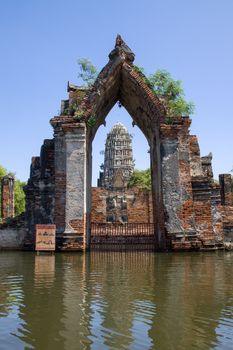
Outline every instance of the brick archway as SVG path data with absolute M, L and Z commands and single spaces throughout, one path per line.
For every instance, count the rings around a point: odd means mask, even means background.
M 68 84 L 69 100 L 63 101 L 61 115 L 54 117 L 50 122 L 54 129 L 54 138 L 50 140 L 45 140 L 40 157 L 33 157 L 32 161 L 30 178 L 26 189 L 26 221 L 28 233 L 28 238 L 32 240 L 35 230 L 35 224 L 56 224 L 58 248 L 66 250 L 82 250 L 89 247 L 89 232 L 91 200 L 92 142 L 99 127 L 104 121 L 113 106 L 119 101 L 125 108 L 147 139 L 150 147 L 151 162 L 153 207 L 156 243 L 156 248 L 161 250 L 169 248 L 180 249 L 198 249 L 204 246 L 210 246 L 214 249 L 218 244 L 218 240 L 222 233 L 222 224 L 221 207 L 213 201 L 213 193 L 217 192 L 213 185 L 213 177 L 211 165 L 211 155 L 201 158 L 196 136 L 189 135 L 189 128 L 192 121 L 187 117 L 177 117 L 172 124 L 166 124 L 166 110 L 162 102 L 154 93 L 148 85 L 145 79 L 133 64 L 134 54 L 118 35 L 115 47 L 109 56 L 109 61 L 100 73 L 93 86 L 89 90 Z M 76 112 L 70 113 L 75 101 Z
M 153 211 L 155 228 L 156 249 L 166 249 L 169 235 L 180 234 L 195 231 L 195 223 L 192 196 L 192 188 L 189 161 L 190 154 L 188 129 L 191 121 L 187 118 L 178 118 L 173 125 L 165 125 L 166 111 L 163 104 L 150 88 L 143 77 L 133 65 L 134 55 L 119 35 L 116 40 L 115 47 L 109 55 L 109 61 L 100 73 L 91 89 L 86 90 L 69 84 L 68 89 L 70 96 L 68 103 L 78 102 L 78 115 L 61 115 L 52 119 L 51 123 L 54 129 L 54 186 L 53 203 L 49 218 L 48 215 L 42 215 L 40 222 L 54 222 L 57 227 L 57 235 L 62 243 L 74 239 L 77 249 L 89 248 L 89 232 L 91 200 L 91 171 L 92 163 L 91 156 L 92 141 L 100 125 L 104 123 L 106 116 L 118 100 L 126 109 L 147 139 L 150 147 L 152 180 Z M 95 118 L 95 124 L 90 126 L 89 122 Z M 186 202 L 191 209 L 187 211 Z

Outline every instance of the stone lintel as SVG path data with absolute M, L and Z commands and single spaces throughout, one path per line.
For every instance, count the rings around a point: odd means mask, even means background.
M 84 129 L 86 128 L 86 124 L 84 123 L 79 123 L 75 122 L 77 123 L 62 124 L 61 127 L 64 132 L 68 132 L 72 131 L 76 129 L 82 129 L 80 128 Z
M 174 138 L 178 137 L 179 134 L 188 134 L 190 125 L 191 125 L 191 119 L 187 117 L 181 117 L 174 120 L 173 124 L 161 124 L 160 127 L 160 134 L 162 138 L 166 138 L 169 137 Z
M 75 129 L 86 128 L 86 124 L 82 122 L 77 122 L 77 120 L 73 117 L 65 117 L 61 116 L 63 117 L 56 117 L 50 120 L 50 123 L 54 129 L 54 137 L 58 136 L 56 135 L 61 135 L 67 132 L 75 130 Z
M 9 174 L 6 175 L 2 177 L 2 181 L 5 185 L 6 182 L 7 184 L 11 181 L 14 181 L 15 180 L 14 176 L 13 176 Z
M 67 115 L 61 115 L 59 116 L 54 116 L 51 120 L 50 118 L 50 123 L 54 129 L 55 128 L 61 126 L 63 124 L 71 124 L 73 123 L 78 124 L 82 124 L 76 121 L 78 120 L 73 116 Z
M 78 90 L 84 92 L 86 92 L 88 89 L 88 87 L 84 86 L 80 86 L 73 84 L 68 81 L 67 86 L 67 92 L 72 92 L 70 91 L 74 92 Z

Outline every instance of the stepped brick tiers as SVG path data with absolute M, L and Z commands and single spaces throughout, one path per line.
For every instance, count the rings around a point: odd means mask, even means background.
M 142 208 L 144 207 L 144 220 L 152 226 L 153 244 L 154 250 L 183 250 L 220 249 L 224 247 L 224 241 L 233 242 L 233 208 L 231 188 L 231 176 L 221 174 L 219 185 L 214 184 L 211 162 L 212 154 L 201 158 L 197 137 L 189 134 L 191 120 L 187 117 L 175 118 L 171 124 L 167 123 L 166 109 L 163 103 L 148 85 L 142 74 L 133 66 L 134 54 L 124 42 L 121 37 L 117 36 L 115 48 L 109 55 L 109 60 L 98 76 L 93 86 L 89 88 L 81 88 L 68 83 L 69 100 L 62 101 L 61 115 L 52 118 L 50 122 L 54 130 L 54 139 L 45 140 L 39 157 L 33 157 L 30 176 L 26 189 L 26 211 L 27 245 L 33 247 L 36 224 L 56 224 L 57 250 L 85 250 L 91 247 L 92 223 L 98 221 L 104 225 L 104 233 L 108 235 L 106 227 L 108 204 L 111 208 L 111 199 L 107 204 L 106 195 L 109 184 L 109 176 L 115 176 L 116 182 L 122 177 L 105 161 L 103 174 L 101 179 L 103 186 L 91 189 L 92 163 L 92 142 L 100 125 L 105 124 L 105 118 L 118 101 L 131 115 L 134 124 L 138 126 L 145 136 L 150 148 L 152 183 L 152 195 L 145 198 L 131 189 L 125 190 L 116 205 L 120 203 L 124 208 L 124 200 L 127 200 L 127 217 L 121 225 L 122 237 L 129 228 L 128 235 L 134 236 L 133 225 L 143 218 Z M 129 154 L 129 163 L 125 169 L 130 174 L 133 168 L 130 141 L 129 139 L 125 149 Z M 140 240 L 141 244 L 148 232 L 144 232 Z M 116 231 L 111 225 L 111 235 Z M 135 197 L 138 201 L 138 205 L 134 205 Z

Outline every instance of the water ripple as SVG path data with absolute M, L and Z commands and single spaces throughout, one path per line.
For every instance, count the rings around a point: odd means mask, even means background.
M 139 349 L 178 350 L 196 349 L 200 350 L 219 349 L 232 349 L 233 337 L 233 301 L 231 280 L 233 265 L 233 254 L 218 253 L 214 254 L 167 254 L 110 252 L 112 253 L 70 254 L 58 254 L 54 256 L 39 256 L 29 253 L 0 253 L 0 263 L 2 268 L 0 274 L 0 350 L 31 349 L 66 350 L 79 349 L 94 350 L 125 349 L 135 350 Z

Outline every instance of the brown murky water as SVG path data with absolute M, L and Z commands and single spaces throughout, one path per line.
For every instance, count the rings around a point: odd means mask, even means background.
M 172 349 L 233 349 L 233 252 L 175 254 L 133 253 L 111 253 L 71 254 L 42 255 L 37 256 L 33 253 L 11 252 L 1 252 L 0 260 L 0 349 L 30 349 L 53 350 L 92 349 L 96 350 L 115 349 L 163 349 L 167 350 Z

